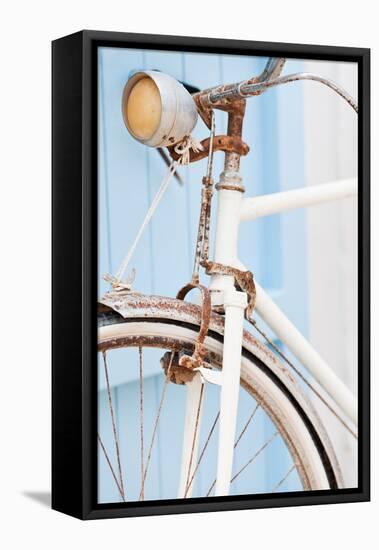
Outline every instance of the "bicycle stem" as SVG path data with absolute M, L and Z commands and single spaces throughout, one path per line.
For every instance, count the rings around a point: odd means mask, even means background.
M 243 194 L 245 190 L 242 181 L 240 173 L 240 154 L 235 152 L 225 152 L 224 169 L 216 186 L 218 193 L 218 202 L 216 218 L 216 227 L 214 249 L 214 262 L 231 267 L 235 264 L 238 239 L 239 225 L 239 216 Z M 240 138 L 242 134 L 243 123 L 246 103 L 245 100 L 240 100 L 239 104 L 233 103 L 228 113 L 228 135 Z M 212 293 L 213 303 L 217 306 L 217 291 L 223 291 L 234 287 L 234 278 L 231 276 L 217 274 L 212 276 L 210 286 Z

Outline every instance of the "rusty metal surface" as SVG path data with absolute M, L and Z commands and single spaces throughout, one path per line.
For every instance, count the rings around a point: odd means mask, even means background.
M 122 297 L 122 305 L 119 300 L 115 301 L 108 296 L 114 293 L 107 293 L 98 304 L 98 313 L 106 313 L 111 309 L 115 311 L 125 319 L 133 320 L 138 319 L 149 321 L 167 320 L 192 326 L 198 332 L 201 322 L 202 312 L 200 306 L 184 301 L 166 297 L 145 295 L 137 293 L 131 293 Z M 145 336 L 139 334 L 122 337 L 100 339 L 98 346 L 98 351 L 122 347 L 137 347 L 146 345 L 178 352 L 185 350 L 189 353 L 193 352 L 195 344 L 191 345 L 186 341 L 182 341 L 177 337 L 173 338 L 160 336 Z M 298 384 L 287 367 L 283 365 L 272 351 L 248 331 L 243 330 L 243 347 L 271 368 L 287 387 Z M 224 332 L 224 317 L 211 311 L 208 332 L 219 334 L 222 338 Z M 206 361 L 221 369 L 222 361 L 222 356 L 207 350 Z M 100 321 L 99 329 L 103 328 Z M 118 308 L 111 307 L 110 303 Z
M 201 224 L 203 224 L 203 237 L 201 243 L 201 247 L 199 250 L 199 264 L 202 259 L 208 260 L 209 254 L 209 238 L 210 232 L 211 210 L 211 204 L 213 193 L 213 181 L 211 178 L 203 177 L 204 193 L 204 217 L 200 221 L 199 226 L 201 231 Z
M 191 283 L 199 284 L 199 268 L 203 259 L 208 259 L 209 247 L 209 233 L 210 229 L 211 207 L 213 192 L 213 180 L 211 175 L 203 176 L 202 183 L 201 205 L 198 226 L 198 231 L 195 252 L 194 264 Z
M 246 309 L 246 316 L 247 318 L 251 317 L 255 306 L 256 298 L 256 291 L 253 274 L 249 271 L 242 271 L 235 268 L 214 262 L 204 262 L 204 266 L 208 275 L 220 274 L 223 275 L 233 276 L 238 287 L 248 295 L 248 305 Z
M 192 282 L 181 288 L 177 295 L 177 299 L 184 300 L 185 296 L 191 291 L 196 289 L 200 291 L 202 299 L 200 329 L 196 341 L 194 350 L 191 356 L 185 354 L 180 357 L 179 361 L 179 365 L 188 369 L 193 369 L 201 366 L 205 366 L 205 362 L 206 348 L 204 342 L 208 332 L 210 322 L 211 310 L 211 298 L 210 291 L 204 286 L 194 282 Z
M 348 92 L 334 82 L 328 79 L 312 73 L 297 73 L 283 76 L 279 76 L 281 71 L 274 70 L 271 75 L 263 80 L 259 77 L 252 78 L 241 82 L 207 89 L 197 93 L 193 97 L 197 105 L 198 111 L 203 120 L 207 125 L 209 118 L 209 111 L 213 108 L 220 108 L 219 105 L 223 105 L 229 102 L 239 101 L 240 99 L 260 95 L 272 87 L 302 80 L 310 80 L 318 82 L 328 87 L 342 97 L 358 114 L 358 105 Z
M 246 100 L 240 96 L 236 97 L 233 96 L 232 100 L 228 97 L 228 93 L 236 87 L 235 83 L 230 85 L 222 85 L 216 88 L 219 92 L 220 98 L 212 101 L 211 98 L 211 94 L 215 89 L 210 88 L 197 93 L 192 96 L 197 108 L 199 114 L 209 129 L 211 125 L 211 113 L 213 109 L 221 110 L 229 113 L 233 113 L 242 120 L 243 120 L 246 107 Z M 229 132 L 228 128 L 228 135 L 241 135 L 241 133 L 235 132 Z M 224 93 L 226 96 L 222 97 Z
M 132 319 L 136 318 L 161 320 L 160 319 L 175 320 L 180 323 L 185 323 L 199 327 L 202 319 L 202 310 L 200 306 L 186 301 L 168 297 L 144 295 L 140 293 L 134 292 L 120 294 L 116 292 L 112 291 L 105 294 L 98 303 L 98 313 L 104 313 L 111 309 L 120 315 L 125 319 Z M 248 332 L 244 330 L 244 342 L 250 342 L 253 346 L 256 354 L 263 360 L 269 355 L 270 360 L 275 360 L 275 355 Z M 209 318 L 208 332 L 213 331 L 223 336 L 224 330 L 224 316 L 211 311 Z
M 170 382 L 180 385 L 183 385 L 193 380 L 196 373 L 193 369 L 182 366 L 180 361 L 183 355 L 181 352 L 174 352 L 174 355 L 172 357 L 172 352 L 168 351 L 162 356 L 161 361 L 161 366 L 166 376 L 168 376 Z M 191 354 L 190 350 L 186 352 L 187 357 Z
M 244 186 L 240 185 L 231 185 L 222 183 L 218 183 L 216 186 L 216 189 L 219 190 L 223 189 L 226 190 L 237 191 L 243 193 L 245 192 L 245 190 Z
M 188 343 L 184 341 L 183 342 L 175 338 L 146 335 L 148 336 L 141 335 L 130 335 L 123 337 L 118 336 L 114 338 L 101 339 L 98 343 L 98 351 L 102 352 L 114 349 L 130 347 L 134 347 L 136 348 L 140 347 L 144 348 L 144 347 L 164 349 L 171 350 L 178 353 L 184 348 L 189 349 Z
M 137 310 L 140 316 L 144 318 L 154 317 L 170 319 L 173 311 L 179 310 L 183 321 L 191 323 L 192 322 L 199 323 L 201 318 L 201 311 L 199 306 L 185 302 L 180 301 L 170 297 L 152 296 L 145 295 L 137 292 L 120 293 L 116 291 L 107 292 L 99 301 L 100 306 L 107 306 L 115 311 L 125 318 L 134 318 Z
M 217 108 L 225 111 L 229 113 L 228 122 L 228 135 L 241 137 L 242 135 L 243 124 L 246 108 L 246 99 L 239 99 L 232 102 L 223 100 L 222 105 Z
M 168 320 L 191 325 L 197 330 L 201 323 L 202 311 L 200 306 L 185 301 L 167 297 L 144 295 L 136 292 L 126 293 L 121 296 L 116 292 L 109 292 L 99 301 L 98 308 L 99 313 L 104 313 L 112 309 L 125 319 Z M 243 334 L 244 346 L 264 362 L 274 362 L 280 366 L 280 371 L 293 380 L 290 372 L 276 359 L 275 354 L 245 330 Z M 211 311 L 209 321 L 208 333 L 212 331 L 222 336 L 224 332 L 224 317 Z M 184 348 L 189 350 L 188 343 L 174 343 L 170 341 L 163 342 L 161 337 L 157 343 L 157 347 L 179 351 Z M 143 345 L 142 337 L 132 336 L 132 341 L 128 341 L 128 345 Z M 99 349 L 104 349 L 108 347 L 113 347 L 116 343 L 111 341 L 99 343 Z M 121 347 L 125 344 L 119 339 L 116 347 Z M 213 363 L 216 358 L 211 358 Z M 151 346 L 151 336 L 149 340 Z
M 220 135 L 214 137 L 213 151 L 235 152 L 245 157 L 249 152 L 250 148 L 243 140 L 236 136 Z M 201 141 L 202 149 L 198 151 L 189 150 L 189 161 L 190 163 L 198 161 L 208 157 L 210 146 L 210 138 L 207 138 Z M 168 150 L 172 159 L 177 161 L 181 156 L 176 152 L 174 147 L 169 147 Z
M 209 126 L 209 113 L 214 108 L 220 109 L 233 103 L 237 103 L 245 98 L 260 95 L 272 87 L 302 80 L 312 80 L 327 86 L 339 95 L 358 113 L 358 105 L 346 90 L 332 81 L 316 74 L 308 73 L 298 73 L 281 76 L 282 71 L 285 63 L 285 58 L 270 58 L 263 72 L 258 76 L 237 83 L 217 86 L 212 88 L 208 88 L 193 95 L 199 113 L 204 122 Z
M 286 58 L 269 58 L 264 69 L 260 75 L 254 76 L 242 82 L 222 85 L 200 91 L 193 95 L 196 104 L 200 115 L 206 124 L 209 118 L 209 110 L 213 108 L 219 108 L 227 106 L 231 102 L 238 101 L 244 98 L 243 86 L 252 85 L 262 83 L 279 77 L 286 62 Z M 254 92 L 248 94 L 248 97 L 261 94 L 263 90 L 259 89 Z
M 240 97 L 232 101 L 228 98 L 213 102 L 209 102 L 209 95 L 206 90 L 193 95 L 193 99 L 196 105 L 198 112 L 209 129 L 212 129 L 213 110 L 217 109 L 228 113 L 228 128 L 227 135 L 223 135 L 215 136 L 213 142 L 213 152 L 222 151 L 226 153 L 226 156 L 233 155 L 237 158 L 247 155 L 249 151 L 249 147 L 242 139 L 242 129 L 246 106 L 246 100 Z M 192 150 L 189 155 L 189 162 L 195 162 L 209 156 L 210 144 L 211 139 L 207 138 L 201 142 L 202 150 L 196 152 Z M 178 155 L 173 146 L 168 148 L 171 157 L 175 160 L 178 160 Z M 229 85 L 220 87 L 223 89 L 228 89 Z

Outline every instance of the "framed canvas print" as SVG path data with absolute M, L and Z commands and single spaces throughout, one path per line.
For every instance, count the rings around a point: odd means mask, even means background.
M 53 508 L 83 519 L 361 501 L 369 498 L 369 49 L 84 31 L 53 41 Z

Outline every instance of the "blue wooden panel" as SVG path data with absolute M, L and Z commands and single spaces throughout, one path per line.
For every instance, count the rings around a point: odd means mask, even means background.
M 159 69 L 202 89 L 223 82 L 242 80 L 261 71 L 267 59 L 244 57 L 102 48 L 99 57 L 99 273 L 115 272 L 129 248 L 166 170 L 156 151 L 143 146 L 131 138 L 123 124 L 120 106 L 122 91 L 130 71 L 138 69 Z M 301 186 L 303 182 L 303 148 L 302 85 L 294 85 L 269 92 L 248 102 L 244 128 L 244 138 L 251 148 L 250 154 L 241 160 L 241 171 L 248 196 Z M 130 264 L 137 270 L 135 288 L 142 292 L 173 296 L 190 277 L 197 227 L 201 181 L 207 165 L 205 160 L 181 169 L 184 187 L 173 180 Z M 305 223 L 303 212 L 290 213 L 241 225 L 240 257 L 304 334 L 307 329 Z M 110 362 L 112 390 L 117 407 L 117 421 L 121 439 L 121 455 L 130 498 L 138 498 L 140 462 L 139 449 L 139 407 L 138 360 L 136 351 L 116 350 Z M 158 446 L 153 451 L 145 495 L 149 498 L 173 498 L 176 492 L 184 412 L 184 388 L 170 385 L 158 430 Z M 236 494 L 271 490 L 286 471 L 291 459 L 280 440 L 274 442 L 270 459 L 260 456 L 234 483 L 231 491 Z M 146 351 L 144 387 L 145 405 L 145 454 L 150 437 L 163 383 L 159 362 L 160 350 Z M 241 467 L 273 432 L 272 423 L 259 411 L 241 444 L 235 459 L 234 473 Z M 214 479 L 217 442 L 217 429 L 207 449 L 207 459 L 200 469 L 194 489 L 194 496 L 204 494 Z M 103 373 L 99 367 L 99 426 L 114 461 L 114 447 Z M 100 486 L 99 497 L 101 502 L 118 500 L 118 494 L 106 463 L 99 453 Z M 218 387 L 206 388 L 205 412 L 201 436 L 201 448 L 218 408 Z M 254 401 L 242 390 L 238 418 L 239 431 L 254 407 Z M 226 114 L 216 112 L 216 133 L 226 133 Z M 295 490 L 300 482 L 294 473 L 280 489 Z M 223 155 L 215 154 L 214 179 L 223 170 Z M 193 134 L 199 139 L 207 136 L 208 130 L 200 120 Z M 286 72 L 299 70 L 299 62 L 289 61 Z M 99 293 L 104 293 L 108 286 L 100 280 Z

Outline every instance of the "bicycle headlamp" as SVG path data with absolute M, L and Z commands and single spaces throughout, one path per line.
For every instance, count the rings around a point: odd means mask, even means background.
M 131 135 L 140 142 L 151 147 L 160 147 L 173 145 L 182 140 L 185 136 L 190 134 L 197 122 L 197 112 L 195 104 L 189 92 L 177 81 L 172 77 L 158 71 L 139 71 L 130 78 L 124 88 L 122 100 L 122 111 L 124 122 Z

